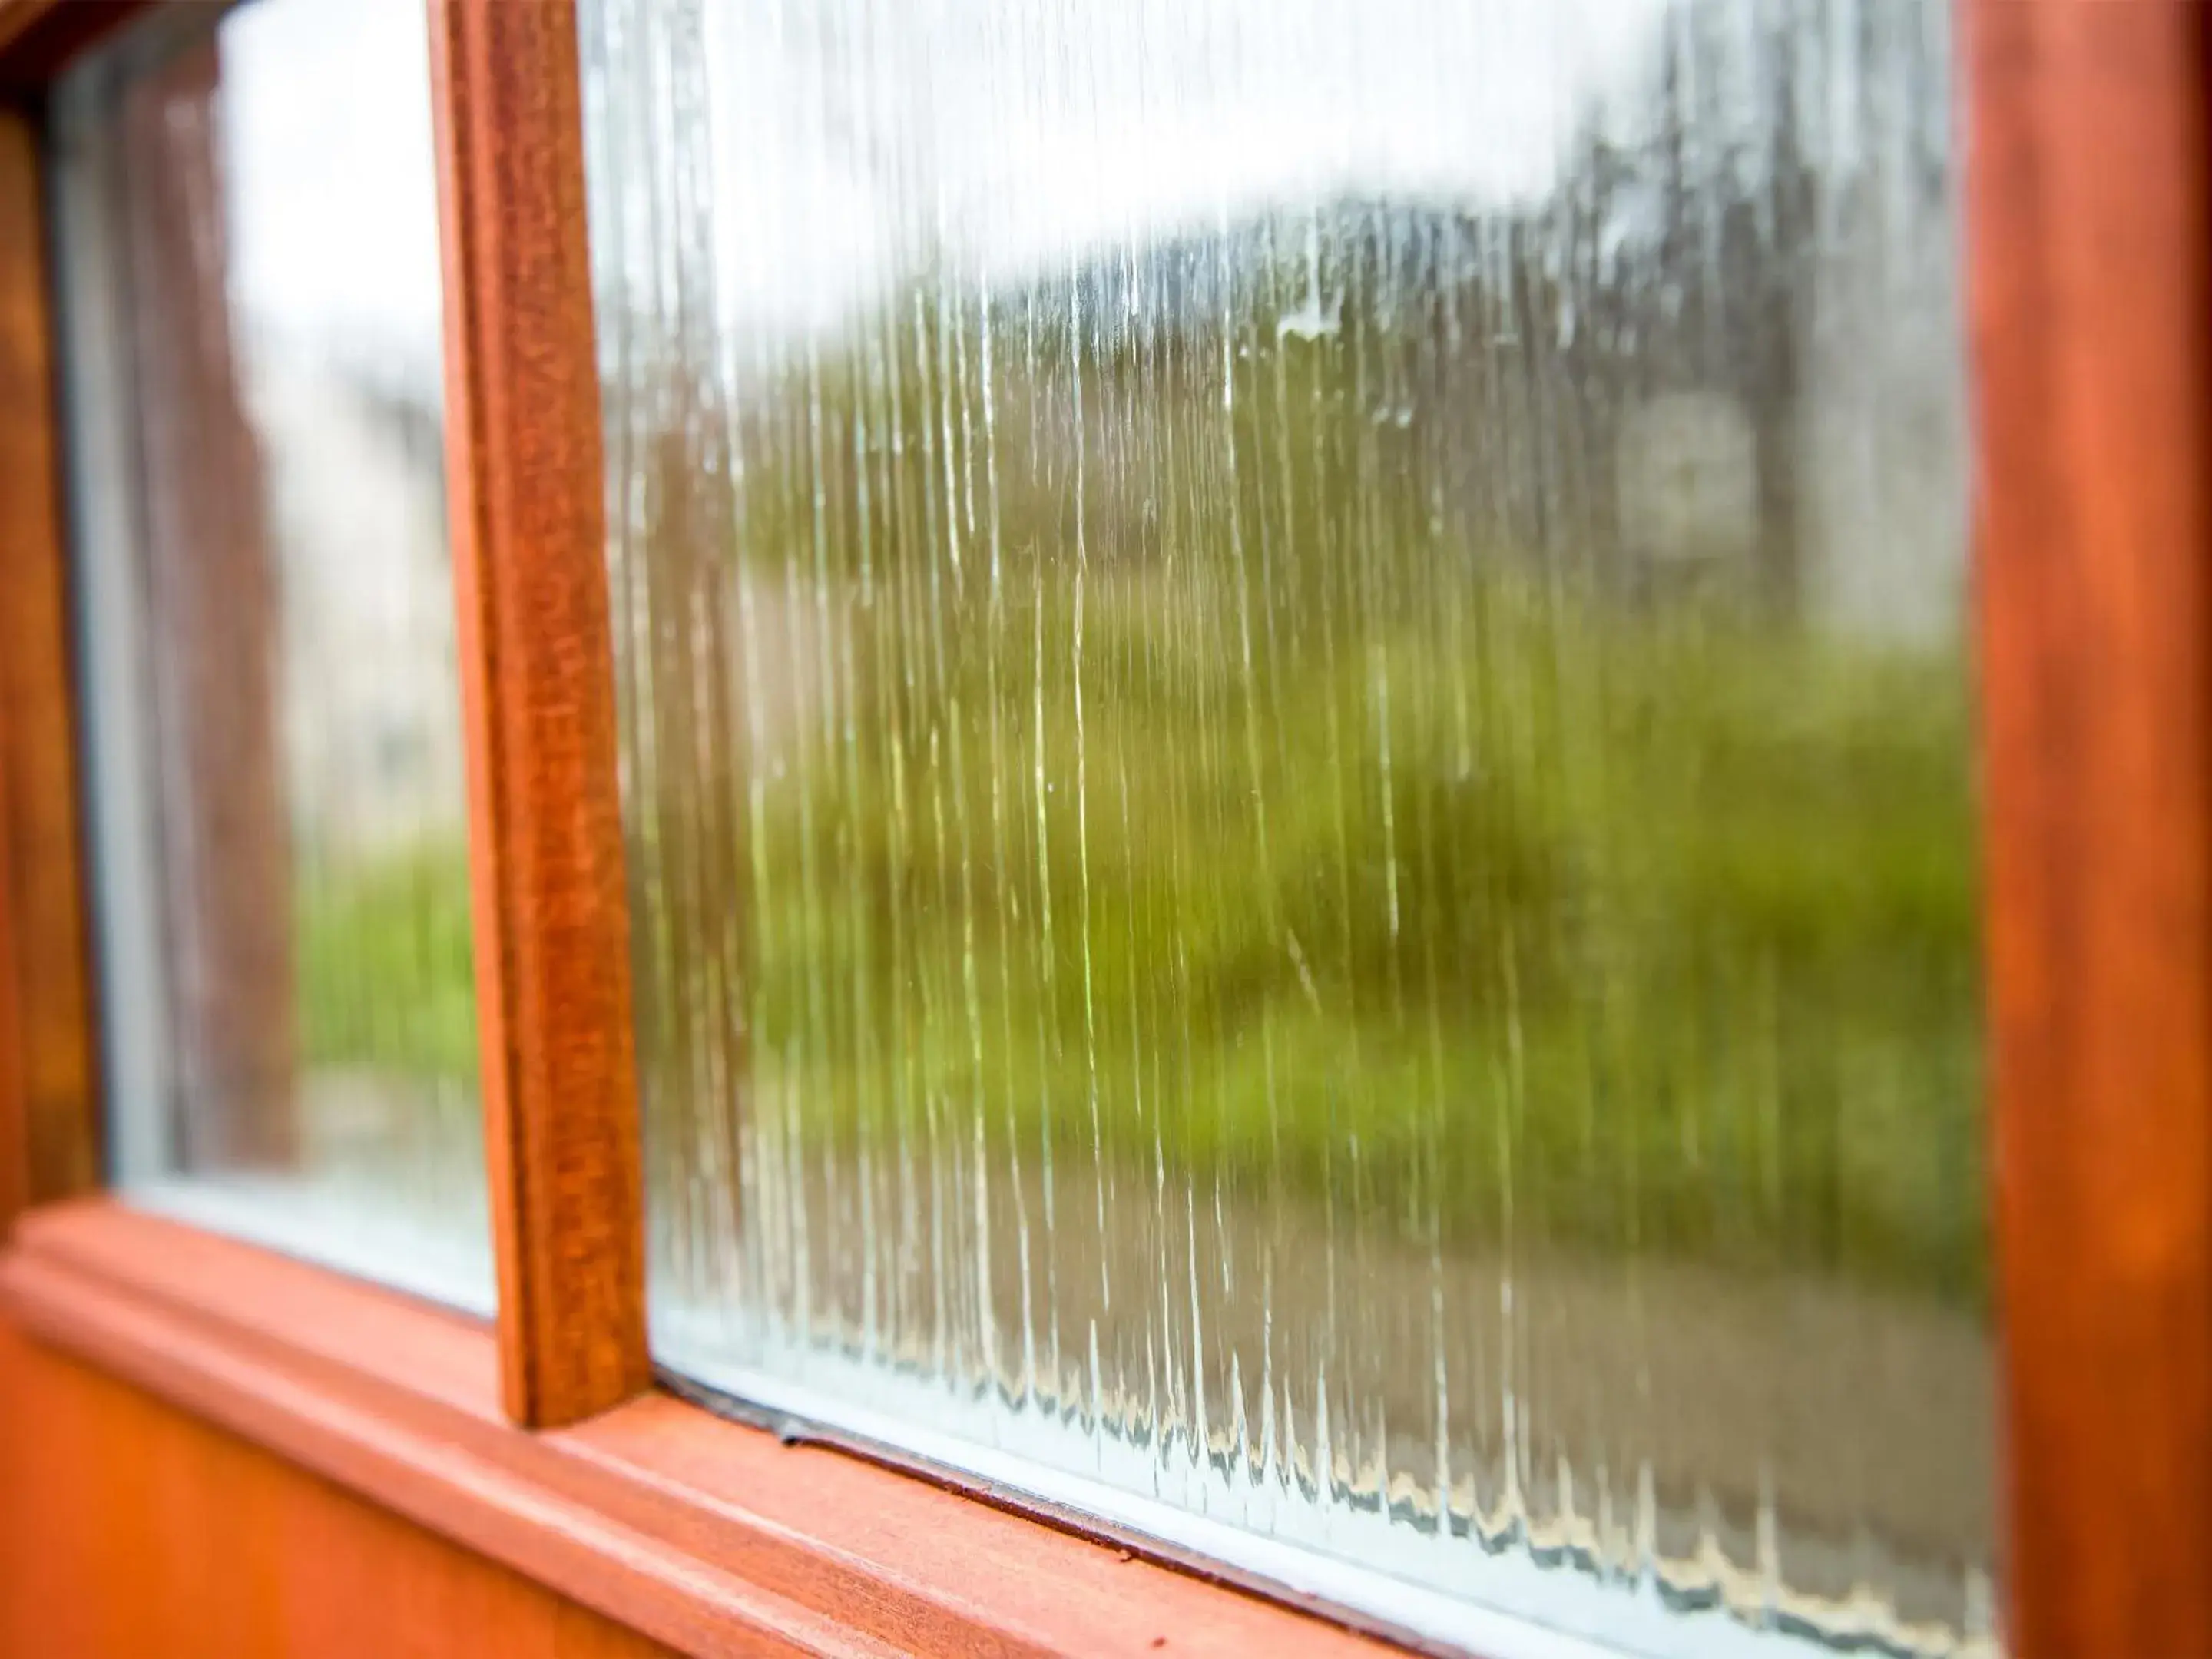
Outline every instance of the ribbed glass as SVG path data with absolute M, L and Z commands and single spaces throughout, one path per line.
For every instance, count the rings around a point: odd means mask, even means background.
M 651 1210 L 653 1339 L 665 1364 L 732 1395 L 1051 1498 L 1425 1633 L 1505 1652 L 1497 1611 L 1635 1651 L 1718 1654 L 1783 1643 L 1926 1655 L 1992 1648 L 1993 1444 L 1983 1153 L 1952 42 L 1937 0 L 587 0 L 582 13 Z

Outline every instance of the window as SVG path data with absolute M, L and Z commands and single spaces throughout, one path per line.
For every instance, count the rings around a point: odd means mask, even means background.
M 657 1357 L 730 1395 L 1136 1528 L 1429 1637 L 1466 1639 L 1497 1608 L 1641 1652 L 1731 1652 L 1767 1639 L 1933 1653 L 1991 1647 L 1994 1453 L 1980 1094 L 1979 928 L 1965 626 L 1966 477 L 1948 8 L 1931 0 L 1119 6 L 590 0 L 582 9 Z
M 426 0 L 98 5 L 0 0 L 0 1382 L 23 1441 L 0 1620 L 27 1650 L 199 1623 L 242 1632 L 416 1604 L 586 1640 L 579 1607 L 683 1651 L 805 1645 L 1353 1654 L 1365 1630 L 1480 1654 L 2193 1653 L 2212 1649 L 2212 820 L 2208 74 L 2199 7 L 1944 0 Z M 208 1519 L 297 1534 L 298 1508 L 207 1493 L 241 1467 L 350 1493 L 229 1620 Z M 354 1528 L 427 1546 L 421 1581 L 344 1594 Z M 97 1540 L 121 1622 L 43 1570 Z M 46 1208 L 101 1139 L 116 1195 Z
M 58 102 L 56 161 L 69 319 L 114 1169 L 135 1194 L 206 1222 L 460 1302 L 489 1307 L 490 1291 L 472 981 L 453 587 L 446 541 L 439 267 L 426 29 L 420 11 L 365 0 L 265 0 L 231 12 L 171 9 L 74 70 Z

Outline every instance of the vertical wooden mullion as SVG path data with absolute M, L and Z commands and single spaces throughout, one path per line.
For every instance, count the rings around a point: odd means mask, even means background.
M 430 0 L 446 292 L 449 492 L 468 755 L 473 908 L 505 1405 L 518 1423 L 549 1427 L 600 1411 L 647 1387 L 641 1163 L 604 530 L 600 405 L 592 331 L 575 15 L 570 0 Z
M 2212 1653 L 2212 212 L 2208 212 L 2208 11 L 2198 0 L 1972 0 L 1966 5 L 1972 319 L 1981 471 L 1978 501 L 1999 1316 L 2004 1352 L 2008 1638 L 2021 1656 Z

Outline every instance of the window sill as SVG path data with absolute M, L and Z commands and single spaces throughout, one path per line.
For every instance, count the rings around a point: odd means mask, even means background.
M 640 1398 L 575 1428 L 532 1435 L 501 1415 L 495 1336 L 483 1324 L 246 1245 L 96 1199 L 26 1215 L 0 1267 L 0 1300 L 25 1332 L 684 1653 L 704 1656 L 774 1649 L 819 1652 L 1268 1652 L 1273 1659 L 1382 1651 L 1379 1644 L 1328 1624 L 824 1448 L 793 1446 L 660 1394 Z

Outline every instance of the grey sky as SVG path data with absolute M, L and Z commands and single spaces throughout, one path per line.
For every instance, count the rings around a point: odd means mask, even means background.
M 1540 191 L 1554 176 L 1560 144 L 1590 99 L 1627 80 L 1650 46 L 1664 0 L 918 0 L 907 4 L 708 0 L 708 47 L 716 220 L 739 309 L 820 320 L 925 247 L 1008 273 L 1059 263 L 1085 248 L 1265 208 L 1362 191 L 1479 203 Z
M 1091 246 L 1204 224 L 1263 207 L 1363 192 L 1451 201 L 1503 200 L 1544 189 L 1578 112 L 1631 80 L 1650 49 L 1665 0 L 706 0 L 714 204 L 728 310 L 756 320 L 825 323 L 930 250 L 1007 275 L 1063 262 Z M 425 7 L 413 0 L 258 0 L 231 15 L 222 28 L 236 291 L 253 326 L 419 380 L 437 374 L 439 283 Z
M 250 329 L 356 363 L 365 361 L 434 394 L 439 370 L 441 292 L 426 9 L 421 0 L 258 0 L 228 15 L 220 29 L 234 292 Z

